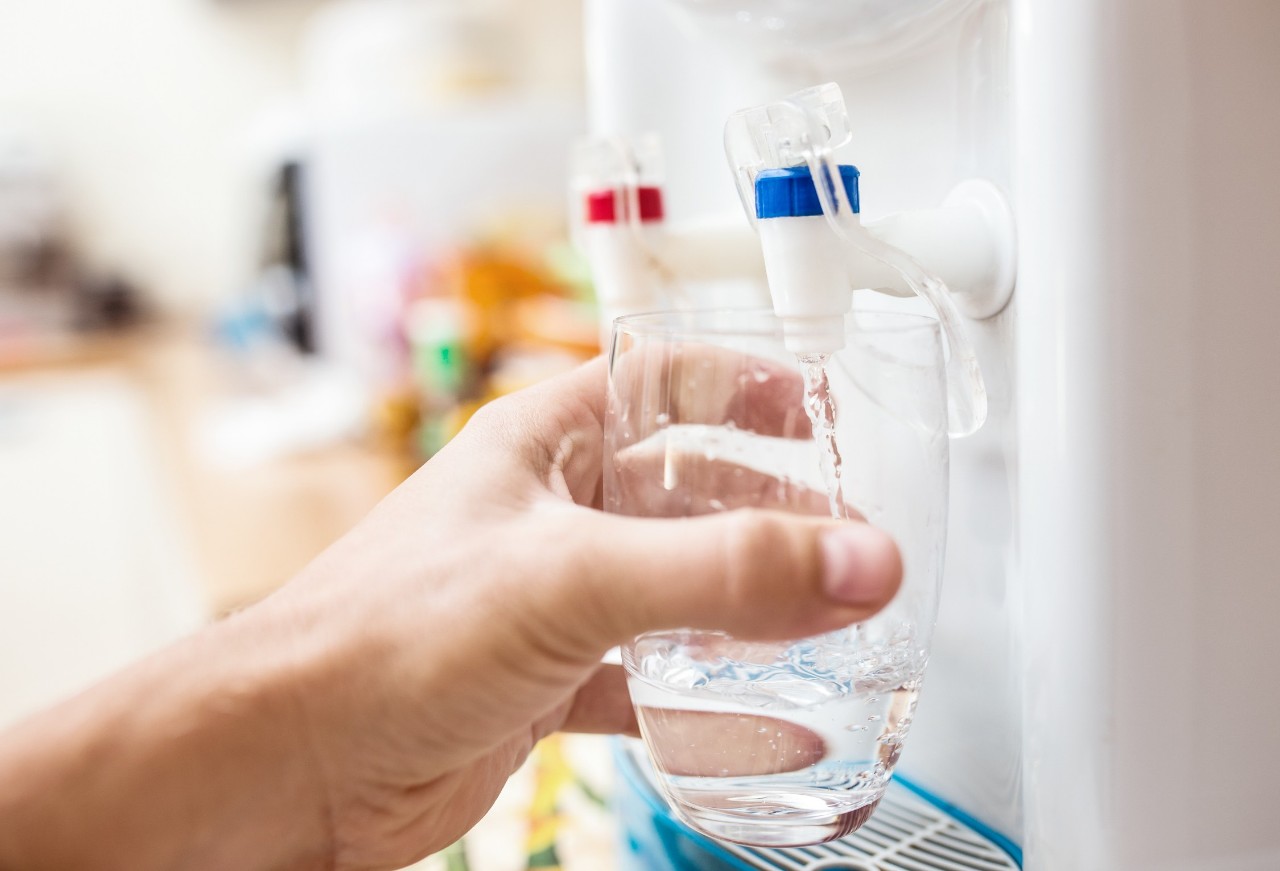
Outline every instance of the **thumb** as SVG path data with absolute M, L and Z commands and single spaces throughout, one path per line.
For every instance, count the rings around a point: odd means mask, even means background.
M 723 630 L 743 639 L 780 639 L 804 637 L 834 630 L 868 618 L 891 601 L 902 579 L 902 562 L 896 545 L 886 533 L 861 521 L 838 522 L 778 512 L 747 509 L 694 518 L 660 519 L 627 517 L 597 513 L 578 515 L 565 535 L 566 551 L 577 555 L 552 584 L 562 624 L 588 646 L 602 650 L 650 630 L 686 627 Z

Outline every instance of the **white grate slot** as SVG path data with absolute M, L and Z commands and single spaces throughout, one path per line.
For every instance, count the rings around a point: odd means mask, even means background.
M 860 830 L 841 840 L 811 847 L 797 848 L 755 849 L 725 843 L 724 849 L 762 871 L 1017 871 L 1019 865 L 999 846 L 896 783 L 892 783 L 875 814 Z

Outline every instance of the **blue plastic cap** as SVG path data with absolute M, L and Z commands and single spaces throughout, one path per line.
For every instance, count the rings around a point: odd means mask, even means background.
M 822 209 L 808 165 L 787 168 L 764 170 L 757 175 L 755 183 L 756 215 L 758 219 L 811 216 L 822 215 Z M 859 171 L 853 165 L 839 165 L 839 171 L 843 185 L 854 213 L 860 212 L 858 185 Z

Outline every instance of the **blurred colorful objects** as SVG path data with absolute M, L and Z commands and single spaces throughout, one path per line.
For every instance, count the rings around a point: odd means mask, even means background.
M 599 352 L 594 310 L 582 269 L 561 239 L 531 241 L 509 235 L 476 241 L 409 268 L 397 325 L 404 348 L 404 371 L 393 375 L 377 399 L 374 420 L 381 437 L 410 442 L 426 457 L 438 451 L 483 403 L 567 370 Z
M 616 867 L 617 822 L 611 808 L 613 790 L 612 737 L 556 733 L 538 743 L 524 766 L 513 776 L 488 814 L 466 837 L 412 868 L 416 871 L 605 871 Z
M 560 735 L 551 735 L 535 748 L 535 792 L 529 811 L 530 828 L 527 840 L 528 863 L 526 869 L 552 869 L 560 871 L 562 864 L 556 848 L 556 838 L 561 826 L 559 803 L 560 793 L 575 782 L 574 774 L 564 756 Z

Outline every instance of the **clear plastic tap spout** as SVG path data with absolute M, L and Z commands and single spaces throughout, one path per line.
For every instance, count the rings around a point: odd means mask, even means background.
M 938 317 L 948 348 L 946 375 L 948 390 L 949 432 L 954 436 L 966 436 L 980 429 L 987 417 L 987 398 L 982 374 L 972 346 L 964 332 L 956 306 L 943 280 L 923 268 L 911 255 L 874 237 L 863 227 L 842 183 L 834 151 L 851 139 L 849 119 L 839 86 L 831 83 L 797 92 L 778 102 L 743 110 L 729 117 L 725 131 L 725 147 L 745 211 L 752 223 L 756 223 L 755 179 L 763 170 L 808 165 L 825 219 L 842 244 L 851 247 L 897 271 L 916 294 L 929 302 Z M 850 275 L 850 294 L 857 285 L 857 276 Z

